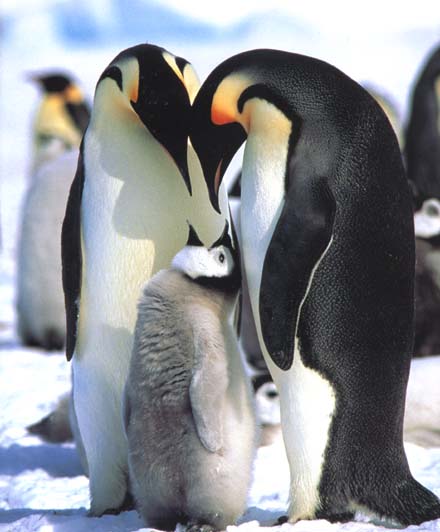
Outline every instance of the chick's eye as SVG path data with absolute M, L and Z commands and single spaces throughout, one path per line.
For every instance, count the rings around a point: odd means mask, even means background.
M 222 253 L 220 253 L 218 258 L 219 258 L 220 263 L 223 263 L 225 259 L 225 255 Z
M 438 217 L 440 213 L 440 210 L 438 206 L 433 204 L 431 204 L 426 207 L 426 214 L 431 217 Z

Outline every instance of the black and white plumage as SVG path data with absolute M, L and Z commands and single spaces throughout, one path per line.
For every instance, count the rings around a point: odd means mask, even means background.
M 221 530 L 234 523 L 245 508 L 256 441 L 256 427 L 249 383 L 233 327 L 232 318 L 240 283 L 237 255 L 227 234 L 210 248 L 189 244 L 177 254 L 170 269 L 159 271 L 144 287 L 139 303 L 130 370 L 125 389 L 124 412 L 129 452 L 130 483 L 139 510 L 148 526 L 169 530 L 174 529 L 177 522 L 205 525 Z
M 32 76 L 31 80 L 38 84 L 43 92 L 34 121 L 32 131 L 34 150 L 29 182 L 21 210 L 20 229 L 18 245 L 16 298 L 18 334 L 25 345 L 40 347 L 47 350 L 60 350 L 64 346 L 66 334 L 64 299 L 61 280 L 61 256 L 60 252 L 61 230 L 69 191 L 77 168 L 78 148 L 91 113 L 81 90 L 70 76 L 57 72 L 51 72 Z
M 414 249 L 412 203 L 397 140 L 383 111 L 364 89 L 330 64 L 309 57 L 273 50 L 255 50 L 237 55 L 220 64 L 206 79 L 194 103 L 192 143 L 199 155 L 214 207 L 217 203 L 216 193 L 230 159 L 246 139 L 242 171 L 241 208 L 242 252 L 260 345 L 280 395 L 282 429 L 291 471 L 289 520 L 293 522 L 303 518 L 350 519 L 358 507 L 406 525 L 440 517 L 440 503 L 436 496 L 414 480 L 409 470 L 402 441 L 402 429 L 406 388 L 412 351 L 414 294 Z
M 433 198 L 424 201 L 420 209 L 414 213 L 416 245 L 415 307 L 415 329 L 414 356 L 440 355 L 440 230 L 440 201 Z
M 188 62 L 157 46 L 144 44 L 132 47 L 120 53 L 103 72 L 97 84 L 91 118 L 81 146 L 77 172 L 70 192 L 62 235 L 63 284 L 65 294 L 67 327 L 66 354 L 73 364 L 73 395 L 75 412 L 88 463 L 92 516 L 123 508 L 127 492 L 127 445 L 121 418 L 122 394 L 128 371 L 133 341 L 138 295 L 143 284 L 159 270 L 169 267 L 173 256 L 186 244 L 189 220 L 205 243 L 214 241 L 222 233 L 228 213 L 226 190 L 221 191 L 221 214 L 212 208 L 197 158 L 188 141 L 191 102 L 198 88 L 197 76 Z

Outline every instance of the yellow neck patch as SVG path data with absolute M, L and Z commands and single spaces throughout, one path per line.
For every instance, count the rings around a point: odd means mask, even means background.
M 237 73 L 229 76 L 220 83 L 213 97 L 211 107 L 211 121 L 216 125 L 222 125 L 234 122 L 239 122 L 248 132 L 249 126 L 248 120 L 238 111 L 238 101 L 244 90 L 253 84 L 254 80 L 248 75 L 241 73 Z

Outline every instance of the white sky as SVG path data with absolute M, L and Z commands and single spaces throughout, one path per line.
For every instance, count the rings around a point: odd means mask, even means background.
M 279 10 L 284 11 L 323 30 L 347 32 L 360 31 L 364 32 L 381 30 L 396 31 L 400 29 L 431 27 L 438 25 L 440 33 L 440 0 L 372 0 L 366 1 L 344 0 L 222 0 L 215 2 L 207 0 L 157 0 L 156 3 L 173 6 L 176 10 L 208 22 L 224 25 L 234 22 L 247 15 L 270 10 Z M 53 5 L 67 3 L 69 0 L 2 0 L 0 6 L 0 14 L 18 14 L 41 9 Z M 112 0 L 91 0 L 103 10 Z M 142 0 L 146 3 L 152 0 Z

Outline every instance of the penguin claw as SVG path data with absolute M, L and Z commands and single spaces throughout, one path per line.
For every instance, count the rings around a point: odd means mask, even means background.
M 212 532 L 216 529 L 214 527 L 208 524 L 207 524 L 188 523 L 186 530 L 186 532 Z

